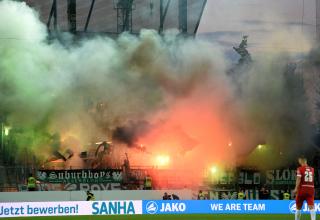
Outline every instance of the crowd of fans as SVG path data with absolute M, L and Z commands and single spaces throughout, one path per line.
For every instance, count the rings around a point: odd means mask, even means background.
M 162 198 L 164 200 L 180 200 L 179 196 L 178 196 L 175 194 L 171 194 L 171 195 L 166 192 L 165 192 Z
M 221 192 L 221 197 L 220 195 L 219 199 L 233 199 L 242 200 L 249 199 L 251 198 L 247 198 L 247 194 L 245 190 L 242 188 L 238 188 L 240 189 L 236 192 L 237 191 L 230 191 L 228 196 L 226 192 Z M 270 191 L 266 185 L 264 185 L 259 189 L 258 194 L 256 197 L 257 198 L 260 200 L 265 200 L 274 199 L 276 198 L 272 198 Z M 288 200 L 293 199 L 292 195 L 290 192 L 290 190 L 279 190 L 280 192 L 279 196 L 279 200 Z M 199 190 L 197 197 L 198 200 L 208 200 L 213 198 L 210 198 L 210 193 L 208 192 L 204 192 L 201 190 Z

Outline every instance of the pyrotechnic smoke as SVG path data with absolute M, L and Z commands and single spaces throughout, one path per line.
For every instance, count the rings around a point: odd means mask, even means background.
M 138 37 L 125 34 L 114 40 L 101 36 L 65 47 L 58 42 L 47 42 L 46 26 L 39 21 L 37 13 L 23 3 L 8 1 L 0 1 L 0 113 L 13 128 L 22 128 L 21 132 L 16 131 L 15 141 L 18 154 L 27 148 L 39 157 L 65 145 L 64 139 L 78 140 L 68 142 L 76 152 L 82 150 L 87 143 L 96 140 L 112 140 L 129 146 L 143 144 L 150 154 L 137 153 L 130 155 L 132 164 L 146 163 L 150 165 L 157 154 L 169 154 L 171 166 L 178 169 L 187 168 L 198 173 L 212 164 L 234 165 L 256 148 L 260 141 L 280 149 L 284 152 L 294 152 L 308 141 L 307 133 L 308 121 L 303 95 L 300 95 L 301 89 L 296 87 L 295 76 L 286 76 L 287 56 L 283 55 L 258 57 L 253 66 L 237 76 L 239 84 L 234 86 L 226 73 L 230 65 L 217 45 L 194 39 L 182 39 L 171 32 L 162 37 L 152 30 L 142 30 Z M 55 132 L 61 134 L 62 144 L 53 143 L 52 136 Z M 239 86 L 242 94 L 237 93 Z

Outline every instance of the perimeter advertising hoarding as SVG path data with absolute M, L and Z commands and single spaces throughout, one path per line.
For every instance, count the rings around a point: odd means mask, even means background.
M 294 213 L 296 208 L 295 205 L 295 201 L 288 200 L 288 201 L 283 200 L 279 201 L 273 200 L 210 200 L 173 200 L 169 201 L 155 200 L 150 201 L 143 201 L 143 214 L 287 214 Z M 320 201 L 316 201 L 315 207 L 318 214 L 320 212 Z M 307 212 L 307 206 L 305 203 L 303 207 L 303 212 Z
M 122 215 L 124 214 L 129 215 L 138 214 L 142 214 L 142 201 L 131 201 L 93 201 L 88 202 L 84 201 L 62 202 L 34 202 L 12 203 L 0 203 L 0 218 L 5 217 L 12 217 L 35 216 L 59 216 L 82 215 Z
M 88 202 L 84 201 L 64 202 L 34 202 L 12 203 L 0 203 L 0 218 L 7 217 L 38 216 L 89 215 L 115 215 L 156 214 L 293 214 L 295 211 L 295 202 L 290 200 L 286 201 L 264 200 L 200 200 L 175 200 L 167 201 L 160 200 L 128 201 L 96 201 Z M 316 201 L 315 206 L 317 213 L 320 213 L 320 201 Z M 307 206 L 305 203 L 303 207 L 303 212 L 308 212 Z

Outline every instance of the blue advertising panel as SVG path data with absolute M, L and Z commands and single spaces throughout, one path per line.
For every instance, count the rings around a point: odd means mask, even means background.
M 277 200 L 157 200 L 151 201 L 143 201 L 143 214 L 194 214 L 198 213 L 205 214 L 287 214 L 294 213 L 296 209 L 295 201 Z M 320 201 L 316 201 L 315 206 L 317 212 L 320 213 Z M 307 205 L 305 203 L 303 207 L 303 213 L 308 211 Z
M 34 202 L 0 203 L 0 218 L 5 217 L 39 216 L 88 215 L 118 215 L 155 214 L 289 214 L 295 212 L 295 201 L 273 200 L 150 200 L 144 201 L 138 200 L 140 201 L 88 201 L 52 202 Z M 320 201 L 315 201 L 315 208 L 318 214 L 320 212 Z M 303 212 L 308 212 L 307 204 L 304 204 L 303 208 Z

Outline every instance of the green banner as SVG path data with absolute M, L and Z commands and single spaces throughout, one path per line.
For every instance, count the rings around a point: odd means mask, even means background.
M 79 169 L 75 170 L 39 170 L 37 173 L 37 179 L 43 182 L 54 183 L 118 183 L 122 182 L 122 170 L 110 169 L 92 170 L 82 169 Z

